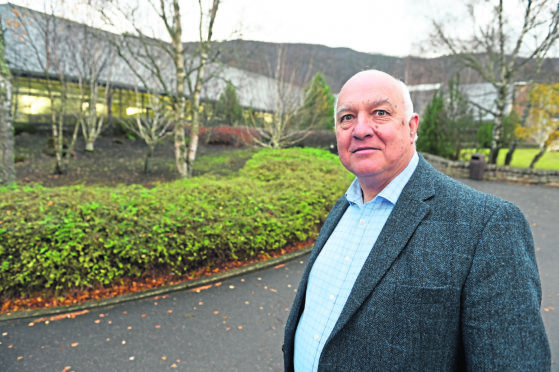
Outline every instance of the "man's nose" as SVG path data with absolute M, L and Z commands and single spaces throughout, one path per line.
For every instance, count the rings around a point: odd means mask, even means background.
M 371 119 L 368 115 L 363 114 L 359 114 L 355 124 L 352 135 L 358 138 L 362 138 L 373 135 L 374 131 Z

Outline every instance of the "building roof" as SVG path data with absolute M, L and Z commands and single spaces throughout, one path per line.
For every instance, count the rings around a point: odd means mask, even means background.
M 149 67 L 149 59 L 140 38 L 115 34 L 72 21 L 8 3 L 0 5 L 0 15 L 5 26 L 5 56 L 13 75 L 58 79 L 62 78 L 73 81 L 89 78 L 93 74 L 97 74 L 99 83 L 126 89 L 133 89 L 157 91 L 164 94 L 165 89 Z M 210 62 L 206 68 L 205 76 L 213 78 L 203 86 L 201 99 L 214 101 L 218 99 L 229 81 L 234 85 L 241 105 L 264 111 L 275 111 L 278 100 L 283 98 L 278 96 L 278 82 L 274 79 L 237 68 Z M 175 84 L 174 65 L 168 54 L 164 53 L 161 48 L 156 46 L 162 42 L 150 39 L 148 48 L 150 56 L 155 59 L 164 83 L 171 92 Z M 125 39 L 131 49 L 122 51 L 124 55 L 132 56 L 130 50 L 141 52 L 129 59 L 129 63 L 138 71 L 139 78 L 123 58 L 119 57 L 115 45 L 121 45 Z M 290 91 L 298 100 L 302 100 L 303 92 L 300 87 L 291 86 Z M 195 63 L 195 57 L 186 56 L 186 62 Z M 184 95 L 189 96 L 189 92 L 186 87 Z M 141 82 L 142 78 L 148 87 Z

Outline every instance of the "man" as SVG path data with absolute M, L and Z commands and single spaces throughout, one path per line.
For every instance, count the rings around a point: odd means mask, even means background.
M 419 121 L 405 85 L 388 74 L 374 70 L 357 73 L 344 85 L 338 98 L 335 117 L 339 157 L 342 164 L 357 177 L 345 195 L 333 207 L 318 237 L 301 281 L 285 330 L 284 353 L 286 371 L 451 371 L 460 370 L 483 371 L 541 371 L 550 369 L 550 350 L 540 314 L 541 288 L 530 227 L 520 210 L 512 204 L 472 189 L 438 172 L 416 153 L 415 142 Z

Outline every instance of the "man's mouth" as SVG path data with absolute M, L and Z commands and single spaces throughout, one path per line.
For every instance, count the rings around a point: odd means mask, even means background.
M 356 153 L 368 151 L 373 151 L 378 150 L 378 148 L 370 147 L 361 147 L 351 150 L 351 153 L 355 154 Z

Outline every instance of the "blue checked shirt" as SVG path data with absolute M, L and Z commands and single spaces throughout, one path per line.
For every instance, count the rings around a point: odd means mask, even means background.
M 345 195 L 350 205 L 326 243 L 313 266 L 308 280 L 304 311 L 300 319 L 296 332 L 294 358 L 295 371 L 317 371 L 319 359 L 323 348 L 340 315 L 360 271 L 379 235 L 402 191 L 418 164 L 418 156 L 416 152 L 406 168 L 383 189 L 372 201 L 364 204 L 360 185 L 357 179 L 353 181 Z

